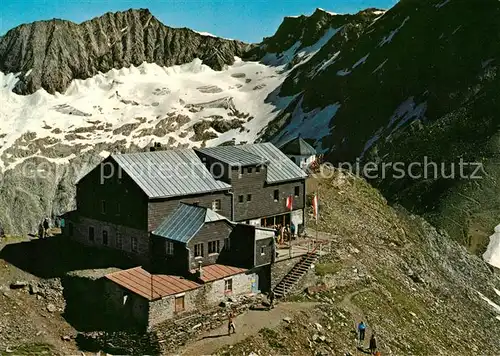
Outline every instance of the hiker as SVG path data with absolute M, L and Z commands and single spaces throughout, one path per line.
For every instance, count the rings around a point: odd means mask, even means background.
M 359 342 L 362 344 L 365 338 L 366 324 L 362 321 L 361 321 L 358 326 L 359 338 Z
M 269 301 L 269 310 L 274 308 L 274 301 L 275 295 L 273 291 L 271 290 L 269 293 L 268 297 Z
M 296 229 L 295 224 L 294 226 L 293 221 L 290 226 L 290 230 L 292 239 L 295 239 L 295 235 Z
M 46 218 L 45 218 L 43 223 L 44 235 L 44 236 L 48 236 L 48 230 L 50 226 L 49 225 L 48 219 Z
M 375 336 L 375 332 L 373 332 L 370 339 L 369 344 L 369 349 L 371 354 L 374 355 L 375 355 L 377 347 L 376 339 Z
M 40 223 L 38 229 L 38 235 L 39 239 L 44 239 L 45 237 L 45 231 L 43 227 L 43 225 L 44 224 Z
M 235 327 L 233 319 L 234 318 L 232 310 L 229 314 L 228 319 L 228 334 L 230 337 L 231 333 L 231 329 L 235 334 Z

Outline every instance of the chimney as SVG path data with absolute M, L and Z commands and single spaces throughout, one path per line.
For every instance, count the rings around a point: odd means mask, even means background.
M 202 278 L 203 276 L 203 274 L 202 261 L 198 261 L 198 269 L 197 274 L 198 278 Z

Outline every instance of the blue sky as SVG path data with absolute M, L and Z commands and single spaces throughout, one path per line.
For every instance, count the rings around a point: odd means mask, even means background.
M 276 31 L 284 16 L 306 14 L 310 14 L 318 7 L 337 13 L 352 13 L 368 7 L 391 8 L 398 0 L 241 0 L 93 0 L 2 0 L 0 8 L 0 35 L 4 34 L 10 29 L 22 23 L 54 18 L 60 18 L 77 22 L 81 22 L 110 11 L 126 10 L 130 8 L 149 8 L 154 15 L 165 24 L 172 27 L 188 27 L 198 31 L 204 31 L 212 33 L 218 36 L 237 39 L 249 42 L 259 42 L 265 36 L 270 36 Z

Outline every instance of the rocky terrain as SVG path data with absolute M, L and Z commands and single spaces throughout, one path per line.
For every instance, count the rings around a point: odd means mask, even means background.
M 256 335 L 219 350 L 218 355 L 333 355 L 356 354 L 355 325 L 363 319 L 369 326 L 368 335 L 375 330 L 378 340 L 379 350 L 385 355 L 444 355 L 473 354 L 496 355 L 500 346 L 500 276 L 478 257 L 469 254 L 465 248 L 451 239 L 444 230 L 437 230 L 421 218 L 411 214 L 401 207 L 391 208 L 381 194 L 365 181 L 344 172 L 335 171 L 330 178 L 319 180 L 321 196 L 319 229 L 332 235 L 335 247 L 333 253 L 320 259 L 315 265 L 316 287 L 307 289 L 303 294 L 291 297 L 290 302 L 319 302 L 315 308 L 283 319 L 278 327 L 261 329 Z M 363 347 L 368 347 L 368 340 Z
M 466 245 L 474 252 L 482 252 L 500 216 L 500 196 L 498 192 L 499 136 L 498 101 L 500 47 L 498 45 L 500 4 L 493 0 L 480 1 L 471 11 L 471 2 L 460 0 L 443 1 L 439 0 L 426 1 L 402 0 L 367 26 L 359 28 L 351 24 L 345 26 L 307 62 L 294 68 L 284 82 L 280 90 L 280 96 L 291 96 L 295 99 L 267 126 L 263 139 L 281 143 L 298 134 L 308 138 L 319 149 L 324 149 L 328 160 L 334 163 L 355 162 L 359 157 L 363 163 L 376 162 L 381 173 L 383 163 L 403 162 L 406 168 L 413 162 L 424 162 L 424 158 L 447 167 L 446 176 L 450 175 L 451 166 L 459 164 L 461 160 L 483 164 L 482 181 L 430 177 L 398 179 L 393 177 L 391 169 L 386 176 L 373 181 L 392 202 L 399 202 L 415 213 L 423 214 L 435 224 Z M 342 32 L 346 33 L 346 41 L 341 37 Z

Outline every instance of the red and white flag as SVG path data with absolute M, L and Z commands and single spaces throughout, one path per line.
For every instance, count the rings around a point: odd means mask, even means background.
M 318 204 L 319 206 L 318 198 L 317 194 L 315 194 L 312 201 L 313 211 L 314 217 L 317 221 L 318 219 Z
M 288 196 L 286 200 L 286 204 L 287 210 L 288 208 L 291 212 L 293 209 L 293 198 L 292 196 Z

